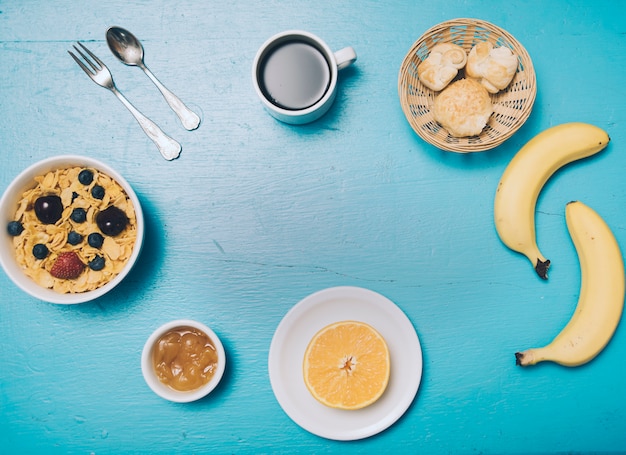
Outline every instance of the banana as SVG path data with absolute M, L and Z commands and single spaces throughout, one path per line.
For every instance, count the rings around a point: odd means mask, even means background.
M 528 257 L 540 278 L 546 279 L 550 261 L 544 257 L 537 246 L 535 230 L 535 209 L 538 196 L 547 180 L 561 167 L 573 161 L 593 155 L 606 147 L 611 139 L 605 131 L 593 125 L 577 122 L 573 122 L 552 127 L 540 133 L 523 146 L 513 158 L 503 173 L 497 188 L 494 205 L 494 219 L 497 232 L 501 240 L 507 247 Z
M 574 314 L 562 331 L 546 346 L 516 353 L 516 364 L 523 366 L 532 365 L 542 361 L 551 361 L 567 366 L 577 366 L 589 362 L 606 346 L 617 328 L 623 310 L 625 295 L 625 274 L 623 258 L 618 244 L 610 229 L 601 217 L 592 209 L 581 202 L 576 201 L 566 204 L 566 220 L 568 229 L 580 260 L 581 284 L 579 299 Z

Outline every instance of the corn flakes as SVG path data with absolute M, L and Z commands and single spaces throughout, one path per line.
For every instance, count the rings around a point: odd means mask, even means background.
M 24 192 L 16 210 L 15 220 L 21 223 L 24 229 L 20 234 L 13 237 L 16 258 L 25 274 L 43 287 L 53 289 L 60 293 L 80 293 L 97 289 L 109 282 L 121 272 L 131 256 L 137 237 L 137 222 L 133 205 L 123 188 L 114 180 L 102 172 L 92 169 L 93 179 L 89 184 L 84 184 L 79 181 L 78 174 L 85 168 L 77 167 L 55 170 L 34 178 L 37 186 Z M 87 240 L 89 234 L 100 231 L 96 222 L 96 215 L 110 206 L 115 206 L 126 214 L 128 222 L 124 230 L 114 237 L 106 236 L 103 245 L 99 248 L 91 247 Z M 77 279 L 60 279 L 51 275 L 50 271 L 59 254 L 74 250 L 84 264 L 88 265 L 98 256 L 104 257 L 104 266 L 99 270 L 94 270 L 88 266 Z M 34 203 L 40 196 L 56 195 L 60 197 L 64 208 L 60 219 L 55 224 L 43 224 L 35 214 Z M 37 244 L 45 244 L 49 251 L 48 256 L 42 259 L 34 258 L 33 247 Z M 87 215 L 85 222 L 76 222 L 70 217 L 75 208 L 83 208 Z M 75 245 L 68 243 L 68 234 L 73 231 L 82 236 L 82 241 Z M 105 194 L 101 200 L 92 195 L 92 188 L 97 185 L 105 189 Z

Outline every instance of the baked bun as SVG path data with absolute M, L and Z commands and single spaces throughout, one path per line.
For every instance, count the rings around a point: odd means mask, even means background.
M 518 66 L 518 57 L 508 48 L 503 46 L 495 48 L 490 42 L 481 42 L 473 47 L 468 56 L 466 68 L 466 75 L 470 77 L 475 78 L 491 93 L 496 93 L 508 86 L 514 76 Z
M 435 98 L 433 112 L 435 118 L 453 137 L 463 137 L 479 135 L 487 123 L 493 111 L 491 100 L 489 94 L 484 86 L 472 79 L 461 79 L 452 83 Z
M 467 61 L 467 55 L 462 47 L 452 43 L 440 43 L 433 47 L 428 57 L 419 65 L 417 70 L 420 81 L 427 87 L 435 91 L 439 91 L 446 87 L 456 76 L 459 70 L 464 67 Z

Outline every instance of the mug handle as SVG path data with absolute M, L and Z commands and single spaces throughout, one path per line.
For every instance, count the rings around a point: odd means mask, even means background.
M 341 70 L 349 66 L 356 61 L 357 57 L 355 52 L 352 47 L 346 47 L 334 53 L 335 58 L 338 70 Z

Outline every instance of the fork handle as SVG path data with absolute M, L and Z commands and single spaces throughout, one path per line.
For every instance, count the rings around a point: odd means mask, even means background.
M 179 157 L 181 150 L 181 145 L 176 141 L 167 135 L 152 121 L 145 116 L 128 101 L 122 93 L 117 90 L 112 91 L 128 109 L 135 118 L 148 137 L 155 143 L 161 154 L 166 160 L 172 160 Z
M 145 73 L 153 82 L 159 90 L 170 107 L 173 110 L 180 120 L 185 129 L 190 130 L 195 130 L 200 125 L 200 117 L 190 109 L 174 94 L 161 83 L 145 65 L 141 67 Z

